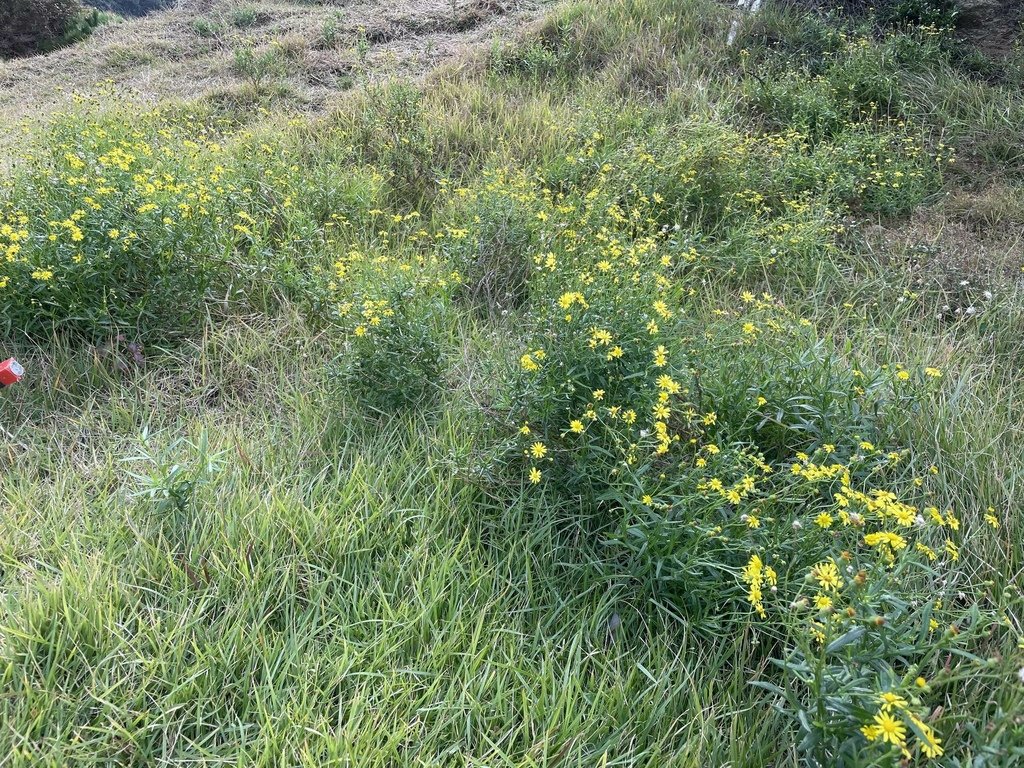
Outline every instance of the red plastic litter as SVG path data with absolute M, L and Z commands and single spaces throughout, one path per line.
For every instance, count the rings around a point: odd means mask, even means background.
M 14 358 L 11 358 L 0 364 L 0 387 L 10 386 L 20 381 L 25 372 L 23 366 L 17 362 Z

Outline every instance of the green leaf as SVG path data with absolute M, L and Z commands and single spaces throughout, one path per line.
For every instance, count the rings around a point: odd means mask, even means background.
M 866 629 L 862 626 L 856 626 L 834 640 L 827 646 L 825 650 L 827 654 L 833 653 L 857 641 L 866 633 Z

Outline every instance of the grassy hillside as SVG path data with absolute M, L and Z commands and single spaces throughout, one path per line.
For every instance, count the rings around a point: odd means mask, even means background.
M 0 117 L 15 122 L 34 119 L 72 106 L 75 94 L 94 94 L 103 86 L 117 89 L 117 98 L 151 107 L 168 100 L 210 99 L 229 107 L 238 104 L 252 109 L 251 72 L 237 62 L 252 51 L 267 58 L 264 66 L 273 76 L 267 84 L 279 110 L 327 111 L 338 96 L 365 78 L 416 77 L 469 44 L 485 42 L 534 18 L 543 2 L 480 0 L 420 0 L 394 4 L 367 0 L 343 3 L 320 0 L 179 0 L 168 10 L 151 13 L 140 19 L 102 24 L 89 38 L 45 57 L 0 61 Z
M 379 71 L 370 26 L 337 44 L 357 64 L 350 87 L 310 115 L 291 90 L 286 53 L 261 42 L 216 55 L 237 73 L 231 92 L 158 90 L 159 103 L 142 104 L 111 85 L 24 126 L 0 185 L 0 349 L 26 364 L 26 382 L 0 392 L 0 584 L 0 750 L 10 765 L 521 766 L 1010 766 L 1024 762 L 1024 521 L 1024 138 L 1021 58 L 985 59 L 941 28 L 904 17 L 845 19 L 770 8 L 743 23 L 730 47 L 731 9 L 705 0 L 605 0 L 556 4 L 530 26 L 467 52 L 413 82 Z M 153 35 L 172 15 L 126 23 L 117 34 Z M 71 52 L 20 69 L 42 79 Z M 172 66 L 202 71 L 207 59 L 182 58 Z M 496 3 L 472 6 L 512 22 Z

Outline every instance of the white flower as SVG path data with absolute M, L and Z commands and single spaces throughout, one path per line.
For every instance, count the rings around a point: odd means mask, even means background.
M 1018 676 L 1022 683 L 1024 683 L 1024 667 L 1021 667 L 1018 671 Z

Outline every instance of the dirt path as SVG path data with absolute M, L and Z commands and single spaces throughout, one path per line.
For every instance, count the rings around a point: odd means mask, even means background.
M 382 0 L 325 0 L 318 4 L 265 0 L 244 4 L 227 0 L 182 0 L 175 9 L 100 28 L 89 40 L 51 54 L 0 64 L 0 123 L 12 128 L 21 120 L 44 117 L 70 103 L 75 92 L 96 92 L 104 82 L 122 98 L 151 104 L 170 98 L 186 99 L 237 92 L 244 81 L 232 70 L 237 48 L 279 45 L 278 64 L 285 72 L 280 78 L 295 106 L 311 111 L 322 110 L 359 76 L 418 75 L 472 44 L 481 43 L 497 35 L 510 35 L 514 29 L 536 17 L 548 0 L 458 0 L 453 14 L 452 0 L 413 0 L 399 3 Z

